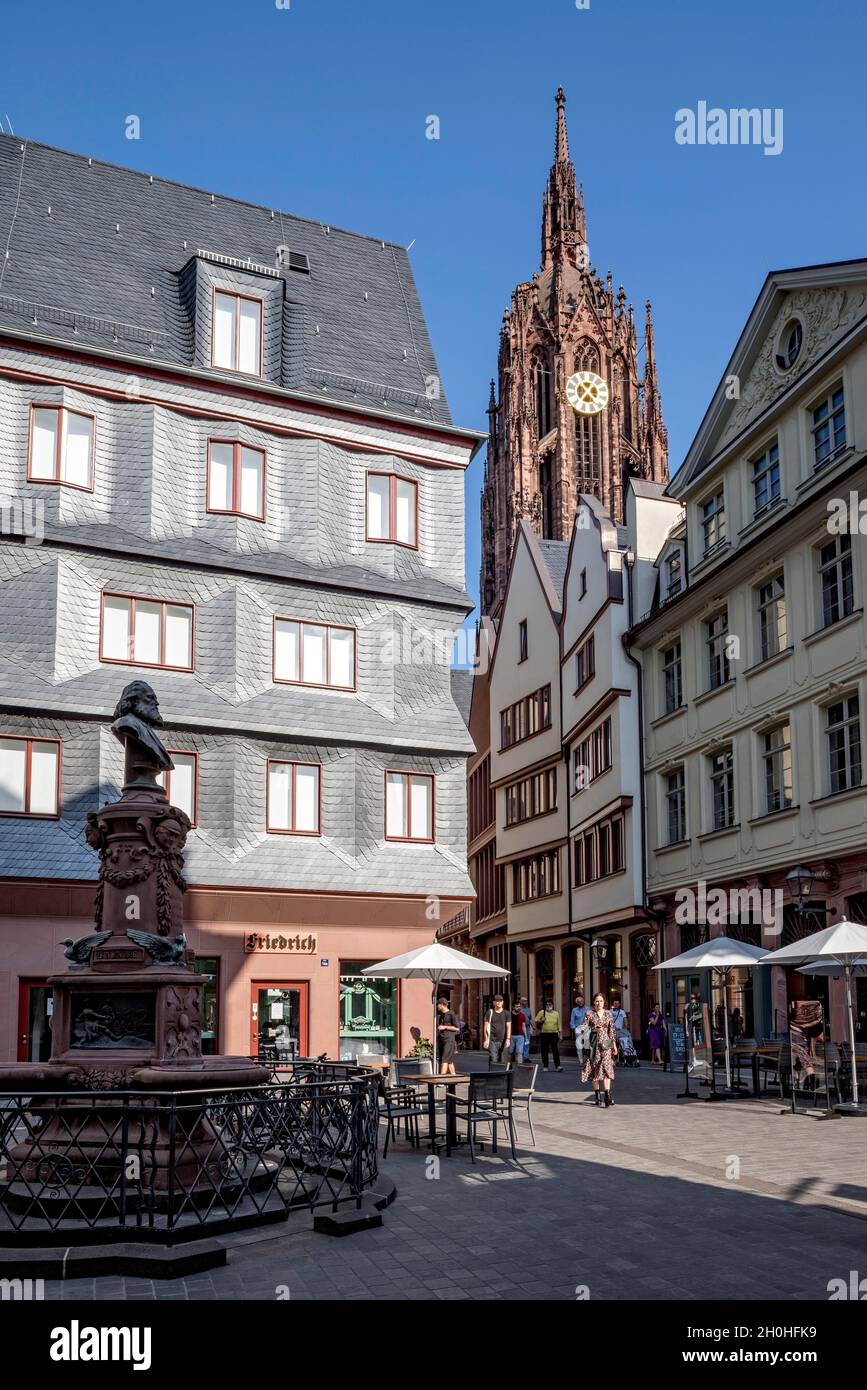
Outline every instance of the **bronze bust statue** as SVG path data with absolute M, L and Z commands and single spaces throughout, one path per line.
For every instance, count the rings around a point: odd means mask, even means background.
M 113 734 L 125 746 L 125 791 L 132 788 L 153 791 L 162 790 L 156 780 L 158 774 L 172 770 L 174 765 L 161 740 L 154 730 L 163 724 L 154 690 L 145 682 L 137 679 L 125 686 L 114 712 L 114 721 L 111 726 Z

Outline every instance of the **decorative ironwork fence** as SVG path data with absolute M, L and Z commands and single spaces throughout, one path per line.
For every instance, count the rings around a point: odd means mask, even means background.
M 0 1093 L 0 1244 L 47 1244 L 59 1237 L 150 1239 L 167 1242 L 287 1217 L 292 1210 L 360 1202 L 377 1177 L 378 1076 L 347 1065 L 300 1061 L 272 1076 L 270 1083 L 260 1088 L 196 1091 L 42 1091 L 25 1094 Z

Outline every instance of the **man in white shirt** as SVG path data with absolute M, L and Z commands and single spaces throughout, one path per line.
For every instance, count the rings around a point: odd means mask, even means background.
M 577 994 L 575 1004 L 570 1016 L 570 1029 L 573 1033 L 579 1066 L 583 1065 L 584 1052 L 589 1044 L 588 1033 L 585 1022 L 588 1011 L 583 995 Z

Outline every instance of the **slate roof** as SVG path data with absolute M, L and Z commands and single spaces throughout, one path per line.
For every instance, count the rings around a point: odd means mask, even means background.
M 541 540 L 538 544 L 539 551 L 545 563 L 552 584 L 562 606 L 565 579 L 569 550 L 569 543 L 565 541 Z
M 471 669 L 456 668 L 451 670 L 451 688 L 452 700 L 457 707 L 465 723 L 469 727 L 472 696 L 475 672 Z
M 185 278 L 198 250 L 275 270 L 278 245 L 309 256 L 310 274 L 280 269 L 301 364 L 293 376 L 293 393 L 374 406 L 388 414 L 450 425 L 451 418 L 444 392 L 428 400 L 425 382 L 439 374 L 405 248 L 322 224 L 0 133 L 0 248 L 9 250 L 0 267 L 0 329 L 189 368 L 192 364 Z

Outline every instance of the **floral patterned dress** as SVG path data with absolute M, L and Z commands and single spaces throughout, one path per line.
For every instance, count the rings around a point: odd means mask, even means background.
M 581 1076 L 583 1082 L 591 1081 L 595 1083 L 613 1079 L 615 1070 L 614 1049 L 616 1045 L 616 1032 L 612 1014 L 608 1009 L 598 1013 L 594 1010 L 589 1010 L 584 1021 L 590 1030 L 590 1051 L 583 1064 Z

